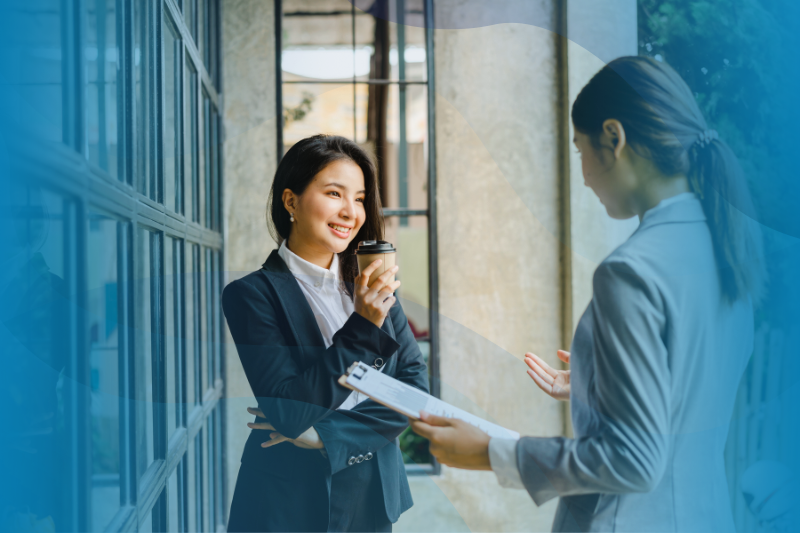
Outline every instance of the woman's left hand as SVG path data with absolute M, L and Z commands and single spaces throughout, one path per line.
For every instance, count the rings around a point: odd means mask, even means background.
M 430 451 L 440 463 L 457 468 L 473 470 L 492 470 L 489 455 L 489 445 L 490 437 L 478 428 L 462 420 L 441 417 L 421 412 L 421 420 L 409 420 L 412 430 L 430 441 Z
M 266 422 L 252 423 L 247 424 L 251 429 L 268 430 L 273 430 L 269 435 L 271 440 L 261 444 L 262 448 L 267 448 L 285 441 L 291 442 L 295 446 L 306 449 L 324 449 L 324 443 L 313 426 L 294 439 L 289 438 L 284 436 L 275 430 L 274 426 Z M 265 420 L 267 419 L 259 408 L 253 408 L 247 407 L 249 413 Z

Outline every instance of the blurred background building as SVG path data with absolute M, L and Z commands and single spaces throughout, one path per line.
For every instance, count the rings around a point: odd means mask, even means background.
M 613 222 L 583 181 L 579 160 L 571 145 L 570 104 L 588 79 L 612 58 L 640 53 L 671 62 L 687 80 L 713 125 L 734 145 L 752 175 L 762 175 L 781 154 L 763 152 L 765 123 L 755 115 L 735 115 L 779 82 L 765 76 L 768 58 L 745 53 L 763 41 L 750 22 L 770 30 L 780 15 L 751 0 L 723 17 L 688 0 L 560 0 L 484 2 L 465 0 L 9 0 L 1 18 L 4 120 L 0 168 L 22 178 L 3 190 L 3 303 L 3 424 L 11 437 L 0 448 L 0 466 L 15 483 L 3 485 L 0 522 L 17 531 L 223 531 L 254 400 L 222 317 L 218 296 L 226 283 L 258 268 L 275 246 L 265 224 L 266 201 L 279 158 L 298 140 L 317 133 L 341 134 L 368 148 L 377 157 L 388 239 L 399 249 L 401 300 L 429 368 L 432 392 L 448 402 L 527 435 L 570 435 L 568 406 L 544 396 L 527 377 L 522 355 L 530 350 L 557 366 L 556 349 L 569 347 L 574 325 L 591 297 L 591 275 L 598 263 L 636 228 L 636 221 Z M 408 432 L 401 439 L 416 505 L 396 525 L 397 531 L 549 531 L 556 501 L 537 508 L 524 491 L 501 490 L 492 473 L 453 470 L 434 463 L 421 439 Z M 777 459 L 797 469 L 796 455 L 785 445 L 796 364 L 781 354 L 797 344 L 797 329 L 775 326 L 788 308 L 767 306 L 760 316 L 756 352 L 741 387 L 726 456 L 737 523 L 743 530 L 757 527 L 739 487 L 744 468 L 760 459 Z M 790 249 L 782 231 L 770 235 L 773 249 Z M 784 290 L 785 301 L 800 302 L 800 294 Z M 781 201 L 775 194 L 760 199 L 762 206 Z

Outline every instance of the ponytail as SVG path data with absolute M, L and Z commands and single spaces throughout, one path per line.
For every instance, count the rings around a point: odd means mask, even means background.
M 690 162 L 689 183 L 693 192 L 700 198 L 712 238 L 715 256 L 718 267 L 722 292 L 727 301 L 733 302 L 748 295 L 755 301 L 759 300 L 763 291 L 764 267 L 762 259 L 761 235 L 756 223 L 748 214 L 754 211 L 742 170 L 733 152 L 724 141 L 713 139 L 706 142 L 700 140 L 692 145 L 688 153 Z
M 665 176 L 685 174 L 694 193 L 700 198 L 712 239 L 723 297 L 730 303 L 749 297 L 755 302 L 761 297 L 765 280 L 760 230 L 754 216 L 754 210 L 745 179 L 736 157 L 726 143 L 718 139 L 716 132 L 709 130 L 690 89 L 679 75 L 667 65 L 649 58 L 632 56 L 616 59 L 600 70 L 580 92 L 572 108 L 572 118 L 575 129 L 597 141 L 602 131 L 602 124 L 608 119 L 618 119 L 623 125 L 631 148 L 641 156 L 651 160 Z

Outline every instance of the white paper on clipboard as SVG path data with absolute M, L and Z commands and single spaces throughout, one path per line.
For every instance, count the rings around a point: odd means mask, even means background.
M 485 420 L 440 400 L 422 391 L 395 379 L 361 362 L 357 362 L 352 365 L 342 377 L 338 380 L 341 385 L 369 396 L 373 400 L 414 419 L 418 419 L 422 410 L 434 415 L 463 420 L 477 427 L 492 437 L 508 439 L 519 439 L 519 433 L 513 431 Z

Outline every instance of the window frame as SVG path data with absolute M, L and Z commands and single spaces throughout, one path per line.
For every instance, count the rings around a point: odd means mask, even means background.
M 162 275 L 172 275 L 172 265 L 164 264 L 164 247 L 174 239 L 183 249 L 179 259 L 184 274 L 192 244 L 218 257 L 217 280 L 224 270 L 224 240 L 221 230 L 220 197 L 223 186 L 219 79 L 222 62 L 220 47 L 221 0 L 205 0 L 208 27 L 216 32 L 211 41 L 216 73 L 210 75 L 176 0 L 114 0 L 119 11 L 115 12 L 119 55 L 117 116 L 119 168 L 116 177 L 87 159 L 85 126 L 87 109 L 84 48 L 85 14 L 70 3 L 61 15 L 63 36 L 63 142 L 46 148 L 21 146 L 17 154 L 31 183 L 60 197 L 64 205 L 64 277 L 75 309 L 86 309 L 88 245 L 87 213 L 100 212 L 117 221 L 120 429 L 120 503 L 115 515 L 105 527 L 108 532 L 136 531 L 151 519 L 154 530 L 166 530 L 168 506 L 178 503 L 181 528 L 187 527 L 187 444 L 205 428 L 214 444 L 208 462 L 220 469 L 225 455 L 225 440 L 219 432 L 225 421 L 225 410 L 220 407 L 224 384 L 219 375 L 202 392 L 198 404 L 186 405 L 186 334 L 191 334 L 186 313 L 185 275 L 172 284 L 181 303 L 173 311 L 181 317 L 175 332 L 182 337 L 175 355 L 180 367 L 174 382 L 183 403 L 176 411 L 178 427 L 169 439 L 163 401 L 166 390 L 164 319 L 166 293 Z M 216 213 L 214 229 L 194 221 L 183 189 L 177 192 L 181 201 L 164 197 L 164 143 L 165 75 L 179 80 L 175 122 L 181 172 L 176 172 L 176 188 L 188 178 L 183 159 L 188 140 L 183 129 L 191 127 L 184 113 L 190 62 L 197 79 L 195 99 L 197 128 L 203 127 L 200 95 L 204 93 L 215 111 L 211 142 L 217 156 L 216 171 L 212 211 Z M 153 360 L 153 389 L 154 399 L 154 459 L 140 478 L 137 474 L 137 437 L 136 358 L 137 299 L 133 283 L 136 273 L 138 229 L 148 229 L 158 250 L 145 269 L 160 273 L 151 282 L 156 286 L 152 335 L 154 348 L 145 348 Z M 57 525 L 58 530 L 85 531 L 91 530 L 92 452 L 89 387 L 66 385 L 64 391 L 67 464 L 60 486 L 63 497 L 59 504 L 64 522 Z M 134 64 L 134 2 L 138 2 L 146 20 L 145 75 L 147 156 L 143 163 L 153 172 L 145 174 L 156 187 L 140 189 L 142 177 L 136 159 L 138 138 Z M 77 312 L 70 316 L 69 337 L 63 341 L 68 354 L 66 373 L 79 378 L 77 383 L 90 383 L 88 321 Z M 214 497 L 209 510 L 216 522 L 206 527 L 212 531 L 226 527 L 226 484 L 216 475 L 215 486 L 206 488 Z M 181 39 L 173 73 L 164 73 L 163 25 L 171 23 Z M 214 368 L 224 368 L 225 355 L 219 310 L 215 309 L 212 336 L 215 346 L 209 348 Z M 179 502 L 166 498 L 169 478 L 177 469 Z M 219 281 L 211 286 L 221 288 Z

